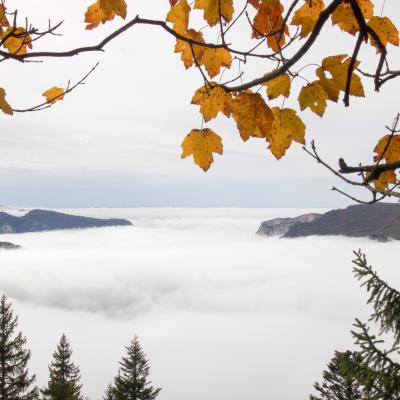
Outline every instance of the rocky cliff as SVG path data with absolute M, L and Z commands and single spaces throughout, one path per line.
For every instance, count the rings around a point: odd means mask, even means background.
M 277 218 L 270 220 L 262 222 L 257 232 L 255 232 L 259 235 L 272 236 L 278 235 L 280 236 L 284 235 L 288 232 L 289 228 L 298 223 L 308 223 L 313 221 L 321 216 L 321 214 L 311 213 L 307 214 L 292 218 Z
M 0 212 L 0 233 L 15 233 L 36 232 L 52 230 L 77 229 L 97 227 L 116 226 L 132 225 L 130 221 L 122 219 L 101 219 L 86 217 L 71 215 L 52 211 L 42 210 L 33 210 L 22 216 L 14 216 L 4 212 Z
M 284 219 L 281 225 L 278 224 L 274 229 L 277 234 L 281 235 L 280 230 L 285 231 L 282 236 L 290 238 L 314 235 L 341 235 L 355 237 L 369 237 L 376 240 L 385 241 L 392 239 L 400 240 L 400 204 L 386 203 L 378 203 L 373 205 L 354 205 L 344 209 L 333 210 L 318 216 L 310 221 L 300 221 L 299 217 L 290 219 Z M 270 220 L 262 223 L 259 230 L 259 234 L 269 234 L 264 232 L 272 224 L 277 220 Z

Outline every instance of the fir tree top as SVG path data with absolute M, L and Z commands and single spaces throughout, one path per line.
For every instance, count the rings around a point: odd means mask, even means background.
M 108 386 L 105 396 L 105 400 L 154 400 L 158 395 L 161 389 L 162 388 L 154 388 L 148 379 L 150 372 L 150 365 L 136 335 L 126 348 L 128 354 L 119 362 L 120 366 L 118 374 L 114 379 L 114 384 Z
M 0 300 L 0 396 L 1 400 L 34 400 L 38 399 L 38 388 L 33 386 L 36 379 L 35 375 L 30 376 L 27 366 L 32 354 L 25 347 L 27 341 L 21 332 L 16 333 L 16 329 L 18 324 L 18 317 L 14 315 L 11 303 L 9 303 L 7 298 L 4 294 Z
M 41 390 L 45 400 L 82 400 L 80 378 L 81 378 L 79 368 L 71 361 L 72 350 L 69 341 L 63 333 L 55 351 L 53 354 L 53 359 L 49 367 L 49 381 L 47 387 Z

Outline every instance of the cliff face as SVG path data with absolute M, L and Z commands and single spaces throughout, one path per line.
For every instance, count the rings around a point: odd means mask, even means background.
M 293 218 L 277 218 L 270 220 L 262 222 L 257 232 L 258 235 L 273 236 L 277 235 L 281 236 L 286 234 L 292 226 L 298 223 L 308 223 L 314 221 L 319 218 L 322 214 L 310 213 L 311 214 L 306 214 Z
M 4 212 L 0 212 L 0 233 L 14 233 L 37 232 L 51 230 L 73 229 L 99 227 L 114 226 L 133 225 L 129 221 L 121 219 L 101 219 L 78 216 L 76 216 L 52 211 L 40 210 L 32 210 L 23 216 L 17 217 Z
M 282 235 L 289 238 L 314 235 L 341 235 L 355 237 L 369 237 L 376 240 L 383 241 L 389 240 L 390 238 L 400 240 L 400 204 L 384 203 L 378 203 L 373 205 L 355 205 L 347 208 L 330 211 L 324 214 L 308 214 L 294 218 L 282 218 L 263 222 L 260 227 L 257 233 L 263 235 Z
M 343 209 L 330 211 L 322 215 L 319 219 L 307 224 L 303 223 L 295 224 L 286 232 L 285 237 L 294 237 L 316 235 L 341 235 L 355 237 L 369 237 L 373 239 L 384 241 L 389 240 L 389 238 L 400 240 L 400 204 L 380 203 L 372 205 L 356 205 Z

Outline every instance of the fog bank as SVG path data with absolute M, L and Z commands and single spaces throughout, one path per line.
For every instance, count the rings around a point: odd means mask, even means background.
M 335 349 L 347 349 L 353 343 L 349 331 L 355 317 L 367 319 L 370 309 L 365 305 L 366 295 L 352 276 L 352 250 L 362 248 L 379 271 L 394 286 L 400 286 L 400 275 L 391 260 L 399 246 L 397 242 L 379 243 L 368 240 L 337 237 L 314 237 L 299 239 L 259 238 L 253 235 L 261 221 L 273 217 L 298 215 L 306 210 L 281 209 L 98 209 L 68 210 L 76 214 L 101 217 L 119 217 L 131 219 L 134 226 L 18 235 L 2 235 L 0 239 L 22 244 L 22 251 L 0 252 L 0 290 L 10 297 L 20 318 L 20 327 L 27 336 L 32 352 L 31 369 L 37 373 L 41 386 L 47 381 L 47 365 L 61 333 L 65 332 L 72 342 L 75 362 L 81 367 L 85 394 L 93 400 L 100 399 L 106 386 L 117 371 L 117 363 L 133 335 L 137 333 L 150 360 L 154 385 L 163 387 L 159 400 L 233 400 L 274 398 L 278 400 L 305 399 Z

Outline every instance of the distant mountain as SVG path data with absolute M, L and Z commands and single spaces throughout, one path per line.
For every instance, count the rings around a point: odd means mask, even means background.
M 0 242 L 0 250 L 2 249 L 6 250 L 17 249 L 21 248 L 21 246 L 8 242 Z
M 99 227 L 132 225 L 130 221 L 122 219 L 101 219 L 86 217 L 71 215 L 52 211 L 42 210 L 33 210 L 22 216 L 17 216 L 11 215 L 5 212 L 0 212 L 0 233 L 17 233 L 36 232 L 53 230 L 76 229 Z
M 314 235 L 341 235 L 355 237 L 369 237 L 376 240 L 385 241 L 389 240 L 390 238 L 400 240 L 400 204 L 386 203 L 377 203 L 372 205 L 354 205 L 344 209 L 333 210 L 316 217 L 310 221 L 306 222 L 296 221 L 288 226 L 288 222 L 283 222 L 286 228 L 283 237 L 291 238 Z M 271 221 L 262 222 L 259 231 Z M 263 234 L 261 230 L 258 234 Z

